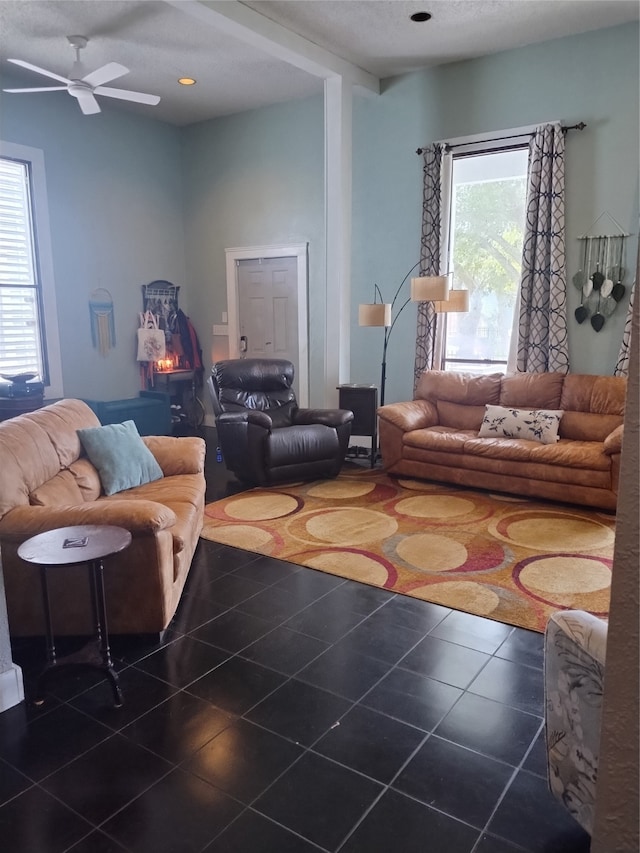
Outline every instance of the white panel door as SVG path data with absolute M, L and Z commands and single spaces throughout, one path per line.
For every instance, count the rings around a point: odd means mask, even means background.
M 290 360 L 294 365 L 297 374 L 299 358 L 298 333 L 298 298 L 297 259 L 292 257 L 238 260 L 238 308 L 241 357 L 270 358 L 282 358 Z

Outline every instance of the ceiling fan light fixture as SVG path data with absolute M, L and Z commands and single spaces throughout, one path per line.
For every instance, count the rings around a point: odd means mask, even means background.
M 129 69 L 117 62 L 110 62 L 87 74 L 80 60 L 80 52 L 87 44 L 89 38 L 78 35 L 67 36 L 68 43 L 75 51 L 76 57 L 68 78 L 23 60 L 7 58 L 7 61 L 65 84 L 61 87 L 38 87 L 11 89 L 2 89 L 6 92 L 17 93 L 56 91 L 64 90 L 78 101 L 81 111 L 86 115 L 95 114 L 101 111 L 95 95 L 108 97 L 140 104 L 157 105 L 160 101 L 160 96 L 124 89 L 118 89 L 103 85 L 129 73 Z
M 189 77 L 181 77 L 180 79 L 179 77 L 177 82 L 181 85 L 186 86 L 190 86 L 195 85 L 197 81 L 193 78 Z
M 89 41 L 88 37 L 81 35 L 70 35 L 66 37 L 70 46 L 75 50 L 80 50 L 86 47 Z
M 430 20 L 432 16 L 430 13 L 424 11 L 422 12 L 417 12 L 411 15 L 410 16 L 410 20 L 414 22 L 425 22 Z

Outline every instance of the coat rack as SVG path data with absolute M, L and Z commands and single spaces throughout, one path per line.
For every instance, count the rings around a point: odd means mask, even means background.
M 143 311 L 150 311 L 166 319 L 171 313 L 175 313 L 178 308 L 178 297 L 180 286 L 176 285 L 164 280 L 157 280 L 142 286 L 143 298 Z
M 576 320 L 580 325 L 588 318 L 593 329 L 599 333 L 604 326 L 607 318 L 611 316 L 626 293 L 626 288 L 623 283 L 626 273 L 624 266 L 625 248 L 625 240 L 629 236 L 620 225 L 608 212 L 603 212 L 588 230 L 594 233 L 599 222 L 606 216 L 619 233 L 613 234 L 597 234 L 589 233 L 578 237 L 583 243 L 582 266 L 574 275 L 572 280 L 575 287 L 580 291 L 581 301 L 574 314 Z
M 178 327 L 178 298 L 180 286 L 165 280 L 155 280 L 147 284 L 142 285 L 142 296 L 143 312 L 150 312 L 157 318 L 158 326 L 165 335 L 166 352 L 164 357 L 158 362 L 140 362 L 141 382 L 143 389 L 154 388 L 154 378 L 158 369 L 167 370 L 180 366 L 180 359 L 182 352 Z

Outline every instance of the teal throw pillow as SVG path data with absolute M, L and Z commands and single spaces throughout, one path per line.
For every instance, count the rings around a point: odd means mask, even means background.
M 119 424 L 112 424 L 99 427 L 79 429 L 77 433 L 89 459 L 98 471 L 105 494 L 109 495 L 162 478 L 164 474 L 157 461 L 140 436 L 133 420 L 129 420 Z

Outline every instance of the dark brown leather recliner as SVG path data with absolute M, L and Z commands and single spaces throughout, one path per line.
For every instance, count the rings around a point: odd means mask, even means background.
M 212 373 L 207 382 L 211 392 L 219 444 L 228 469 L 243 481 L 264 486 L 292 480 L 336 477 L 343 463 L 349 443 L 353 412 L 341 409 L 299 409 L 293 389 L 294 367 L 289 360 L 246 358 L 220 361 L 213 365 Z

